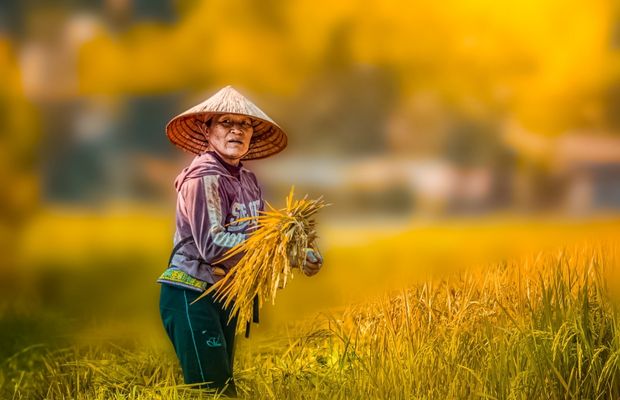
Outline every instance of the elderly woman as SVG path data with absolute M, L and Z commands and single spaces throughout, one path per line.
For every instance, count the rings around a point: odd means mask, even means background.
M 241 160 L 261 159 L 278 153 L 286 147 L 287 137 L 281 128 L 262 111 L 229 85 L 205 101 L 172 119 L 165 130 L 172 144 L 197 155 L 188 167 L 183 170 L 174 183 L 177 191 L 175 244 L 167 268 L 157 281 L 161 283 L 160 308 L 162 321 L 180 362 L 186 383 L 225 391 L 229 395 L 236 395 L 233 378 L 233 366 L 236 320 L 228 323 L 230 311 L 208 296 L 191 305 L 208 287 L 224 277 L 238 261 L 239 257 L 218 262 L 227 251 L 247 238 L 249 222 L 237 223 L 238 218 L 257 216 L 263 207 L 262 193 L 254 174 L 242 165 Z M 308 276 L 317 274 L 323 262 L 319 253 L 310 251 L 302 270 Z

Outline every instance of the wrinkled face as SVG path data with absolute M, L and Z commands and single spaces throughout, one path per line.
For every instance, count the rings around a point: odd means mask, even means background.
M 252 120 L 248 117 L 242 115 L 228 114 L 225 114 L 213 117 L 210 125 L 205 132 L 205 136 L 208 141 L 208 149 L 217 152 L 224 160 L 232 165 L 237 165 L 239 161 L 248 151 L 253 131 Z

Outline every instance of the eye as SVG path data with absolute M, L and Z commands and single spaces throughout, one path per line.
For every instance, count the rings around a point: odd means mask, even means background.
M 253 126 L 252 125 L 249 121 L 243 121 L 245 122 L 241 122 L 243 123 L 241 124 L 244 129 L 249 129 Z

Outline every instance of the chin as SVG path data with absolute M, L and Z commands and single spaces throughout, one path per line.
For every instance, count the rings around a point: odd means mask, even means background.
M 226 154 L 226 157 L 237 160 L 242 158 L 242 157 L 245 153 L 240 152 L 236 152 L 231 154 Z

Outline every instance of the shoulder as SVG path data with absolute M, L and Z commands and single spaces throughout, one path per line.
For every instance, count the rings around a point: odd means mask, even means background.
M 185 198 L 202 198 L 207 197 L 207 198 L 219 196 L 220 188 L 222 185 L 221 176 L 217 174 L 207 174 L 186 180 L 179 192 L 180 195 Z
M 205 153 L 195 157 L 191 164 L 178 175 L 175 181 L 175 186 L 178 190 L 202 184 L 204 176 L 223 176 L 228 172 L 215 159 L 210 153 Z
M 241 167 L 240 172 L 240 174 L 244 175 L 247 179 L 251 181 L 256 185 L 258 186 L 258 181 L 256 175 L 250 170 L 245 167 Z

